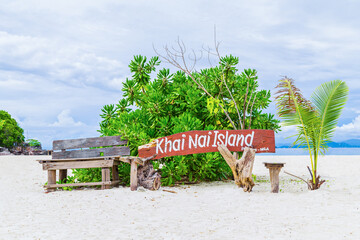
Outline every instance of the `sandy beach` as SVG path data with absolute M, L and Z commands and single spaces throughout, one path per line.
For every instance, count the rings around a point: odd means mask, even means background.
M 47 179 L 46 173 L 35 160 L 50 158 L 46 156 L 0 156 L 0 239 L 209 239 L 360 239 L 360 180 L 359 176 L 360 156 L 326 156 L 319 160 L 319 174 L 328 181 L 317 191 L 309 191 L 304 183 L 280 172 L 280 194 L 271 194 L 268 169 L 264 167 L 263 162 L 285 162 L 285 170 L 308 179 L 306 166 L 309 162 L 307 156 L 265 156 L 257 155 L 253 172 L 261 181 L 256 185 L 251 193 L 245 193 L 232 182 L 218 182 L 172 187 L 163 187 L 156 191 L 149 191 L 142 189 L 132 193 L 128 187 L 115 188 L 108 190 L 97 190 L 91 189 L 68 191 L 61 191 L 45 194 L 42 186 Z M 174 190 L 176 194 L 163 191 L 163 189 Z

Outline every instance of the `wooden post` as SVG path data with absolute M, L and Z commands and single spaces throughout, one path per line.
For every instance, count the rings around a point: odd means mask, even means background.
M 131 160 L 131 168 L 130 179 L 130 183 L 131 191 L 133 191 L 137 190 L 138 183 L 137 180 L 137 164 L 135 160 L 133 160 L 135 159 Z
M 60 169 L 59 172 L 59 181 L 60 179 L 62 183 L 65 183 L 67 178 L 67 169 Z
M 271 186 L 271 192 L 274 193 L 278 193 L 279 191 L 279 174 L 281 170 L 281 169 L 284 165 L 284 163 L 268 163 L 264 162 L 265 166 L 265 167 L 269 169 Z
M 114 165 L 112 168 L 112 173 L 113 181 L 117 181 L 119 180 L 119 176 L 118 165 Z M 119 186 L 119 183 L 118 183 L 114 186 Z
M 110 168 L 108 167 L 104 167 L 106 168 L 102 168 L 102 179 L 103 185 L 102 183 L 101 188 L 102 190 L 106 189 L 110 189 L 110 185 L 104 185 L 104 182 L 109 182 L 110 180 Z
M 56 170 L 48 170 L 48 185 L 56 184 Z M 55 188 L 47 188 L 47 191 L 50 192 L 54 191 L 57 189 Z

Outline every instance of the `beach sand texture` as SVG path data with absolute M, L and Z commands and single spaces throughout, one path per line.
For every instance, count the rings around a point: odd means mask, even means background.
M 317 191 L 308 191 L 306 185 L 285 174 L 285 170 L 308 179 L 308 173 L 306 167 L 309 163 L 308 156 L 265 156 L 257 155 L 253 171 L 260 180 L 269 180 L 269 173 L 262 162 L 286 162 L 285 166 L 280 174 L 280 194 L 270 194 L 270 181 L 262 181 L 256 185 L 251 193 L 245 193 L 232 182 L 217 182 L 175 187 L 163 187 L 157 191 L 148 191 L 143 189 L 133 192 L 127 186 L 103 191 L 91 189 L 68 191 L 61 191 L 45 194 L 42 186 L 47 179 L 46 173 L 35 159 L 48 159 L 48 156 L 0 156 L 0 239 L 171 239 L 360 239 L 360 156 L 326 156 L 319 160 L 319 174 L 328 181 Z M 177 192 L 176 194 L 162 191 L 163 188 Z

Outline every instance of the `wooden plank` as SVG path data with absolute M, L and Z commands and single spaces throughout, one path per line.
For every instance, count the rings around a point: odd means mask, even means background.
M 130 185 L 131 191 L 133 191 L 137 190 L 138 183 L 137 180 L 138 180 L 137 175 L 137 164 L 135 160 L 132 160 L 131 163 L 130 181 Z
M 106 182 L 94 182 L 82 183 L 60 184 L 50 184 L 43 186 L 46 188 L 50 188 L 67 187 L 86 186 L 91 186 L 108 185 L 114 185 L 119 184 L 120 181 L 108 181 Z
M 152 160 L 154 156 L 147 158 L 143 158 L 132 156 L 123 156 L 125 157 L 119 156 L 100 156 L 102 157 L 86 158 L 67 158 L 43 160 L 35 160 L 37 161 L 41 164 L 46 163 L 57 162 L 76 161 L 87 161 L 106 160 L 115 160 L 120 161 L 131 164 L 130 163 L 132 159 L 135 159 L 138 164 L 142 165 L 147 161 Z
M 62 182 L 66 181 L 67 177 L 67 169 L 60 169 L 59 172 L 59 180 L 63 181 Z
M 48 170 L 48 183 L 49 185 L 56 184 L 56 170 Z M 53 189 L 48 189 L 48 191 L 53 191 Z
M 100 156 L 102 157 L 86 158 L 73 158 L 57 159 L 39 160 L 35 160 L 37 161 L 41 164 L 44 163 L 53 162 L 70 161 L 87 161 L 104 160 L 119 160 L 120 158 L 120 156 Z
M 110 168 L 108 167 L 106 168 L 102 168 L 102 182 L 109 182 L 110 180 Z M 111 188 L 109 187 L 111 186 L 103 184 L 101 187 L 102 190 L 107 189 Z
M 53 152 L 52 158 L 54 159 L 69 158 L 86 158 L 101 157 L 101 153 L 103 153 L 103 156 L 125 155 L 130 155 L 130 151 L 129 147 L 121 146 L 123 147 L 98 148 L 94 149 L 89 149 L 77 150 L 61 152 Z
M 44 163 L 43 164 L 43 170 L 50 170 L 65 169 L 69 169 L 88 168 L 107 167 L 112 167 L 114 163 L 114 160 L 101 160 L 97 161 L 80 161 L 64 162 Z
M 112 176 L 114 181 L 118 181 L 119 179 L 119 173 L 118 166 L 114 164 L 114 166 L 112 168 Z
M 180 133 L 165 137 L 160 138 L 148 144 L 138 147 L 139 157 L 145 158 L 156 155 L 155 159 L 171 156 L 194 154 L 199 153 L 214 152 L 218 151 L 218 145 L 224 144 L 230 151 L 239 152 L 244 151 L 245 147 L 250 147 L 255 149 L 256 153 L 271 152 L 275 152 L 275 136 L 274 131 L 270 130 L 252 129 L 246 130 L 222 130 L 200 131 L 192 131 Z
M 127 140 L 121 140 L 121 136 L 109 136 L 105 137 L 85 138 L 77 139 L 61 140 L 57 140 L 53 141 L 53 150 L 71 149 L 88 148 L 92 147 L 113 146 L 125 145 L 127 144 Z

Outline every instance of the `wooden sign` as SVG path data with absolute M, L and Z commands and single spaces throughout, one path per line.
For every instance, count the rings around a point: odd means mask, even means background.
M 143 158 L 152 156 L 156 154 L 155 159 L 171 156 L 184 155 L 211 152 L 218 152 L 218 144 L 223 144 L 231 151 L 243 152 L 245 147 L 251 147 L 255 149 L 256 153 L 275 152 L 275 143 L 274 130 L 269 130 L 250 129 L 246 130 L 222 130 L 200 131 L 192 131 L 180 133 L 160 138 L 148 144 L 139 147 L 138 151 L 139 153 L 139 157 L 143 157 Z

